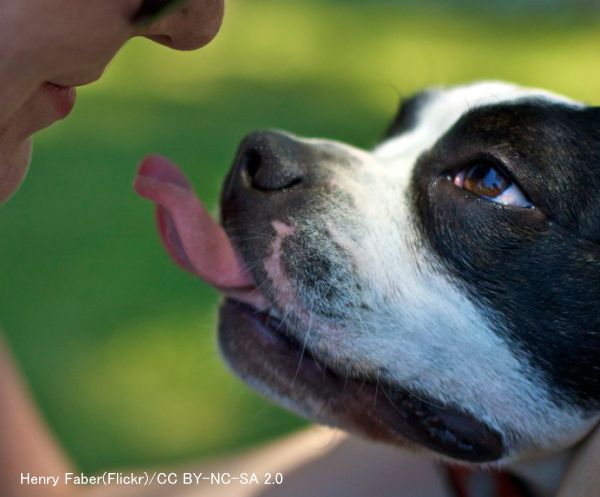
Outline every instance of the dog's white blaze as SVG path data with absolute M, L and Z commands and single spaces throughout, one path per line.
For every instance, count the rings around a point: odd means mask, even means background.
M 473 107 L 535 96 L 574 105 L 578 103 L 544 91 L 528 90 L 502 83 L 481 83 L 433 93 L 420 112 L 416 128 L 389 141 L 370 154 L 357 150 L 350 151 L 357 159 L 360 170 L 336 169 L 334 182 L 352 195 L 361 218 L 357 234 L 336 228 L 336 219 L 325 219 L 336 242 L 352 254 L 362 288 L 355 301 L 367 304 L 370 310 L 357 307 L 348 320 L 338 325 L 315 321 L 308 345 L 314 352 L 342 370 L 349 364 L 359 373 L 398 383 L 459 407 L 484 420 L 503 434 L 510 455 L 520 455 L 525 450 L 556 450 L 569 445 L 589 431 L 595 423 L 573 408 L 560 407 L 551 399 L 549 388 L 538 371 L 529 366 L 525 355 L 503 339 L 501 318 L 480 302 L 472 302 L 467 294 L 423 245 L 416 229 L 407 194 L 413 169 L 420 154 L 434 145 L 461 115 Z M 330 142 L 335 146 L 348 146 Z

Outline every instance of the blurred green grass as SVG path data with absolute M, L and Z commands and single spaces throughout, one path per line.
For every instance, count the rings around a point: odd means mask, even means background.
M 98 84 L 82 90 L 74 116 L 37 137 L 32 171 L 20 193 L 0 211 L 0 275 L 0 319 L 47 418 L 82 470 L 180 461 L 192 457 L 211 457 L 257 443 L 299 427 L 302 421 L 259 398 L 226 371 L 216 352 L 214 336 L 217 293 L 171 264 L 157 241 L 150 205 L 134 196 L 130 187 L 136 164 L 146 152 L 159 152 L 171 156 L 187 170 L 202 198 L 214 207 L 221 181 L 243 134 L 258 128 L 279 127 L 301 134 L 337 138 L 366 148 L 373 145 L 393 113 L 399 97 L 425 86 L 491 78 L 544 87 L 592 102 L 600 97 L 600 22 L 577 14 L 481 14 L 402 8 L 390 2 L 354 2 L 247 0 L 230 3 L 226 22 L 219 38 L 202 52 L 177 54 L 137 39 L 128 45 Z

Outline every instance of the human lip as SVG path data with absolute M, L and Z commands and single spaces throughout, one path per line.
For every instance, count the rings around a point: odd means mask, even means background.
M 52 100 L 55 109 L 60 119 L 66 118 L 74 108 L 76 100 L 76 92 L 75 87 L 58 85 L 50 82 L 47 82 L 42 85 L 42 91 L 48 98 Z

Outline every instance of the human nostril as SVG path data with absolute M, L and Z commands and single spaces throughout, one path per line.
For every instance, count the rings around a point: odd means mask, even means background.
M 176 50 L 194 50 L 202 47 L 210 42 L 217 34 L 221 26 L 224 10 L 224 0 L 187 0 L 180 5 L 177 3 L 174 9 L 166 13 L 161 17 L 148 24 L 134 25 L 134 35 L 145 37 L 155 42 Z

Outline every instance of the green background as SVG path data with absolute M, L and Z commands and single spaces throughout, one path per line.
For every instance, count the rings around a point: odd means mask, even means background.
M 301 426 L 302 421 L 256 396 L 224 368 L 216 351 L 214 335 L 218 294 L 171 263 L 158 242 L 150 204 L 136 197 L 130 188 L 137 162 L 147 152 L 168 154 L 188 172 L 202 198 L 214 208 L 219 187 L 241 138 L 251 130 L 268 127 L 284 128 L 299 134 L 332 137 L 366 148 L 374 145 L 396 108 L 399 98 L 426 86 L 492 78 L 543 87 L 591 102 L 600 102 L 600 24 L 592 16 L 563 9 L 476 11 L 476 2 L 462 2 L 460 12 L 439 5 L 426 8 L 392 2 L 246 0 L 229 2 L 226 20 L 218 40 L 198 53 L 176 53 L 142 40 L 134 40 L 118 56 L 101 82 L 81 90 L 77 109 L 70 119 L 37 136 L 31 173 L 19 194 L 0 211 L 0 321 L 46 416 L 75 461 L 85 470 L 180 461 L 191 458 L 213 457 L 266 440 Z

